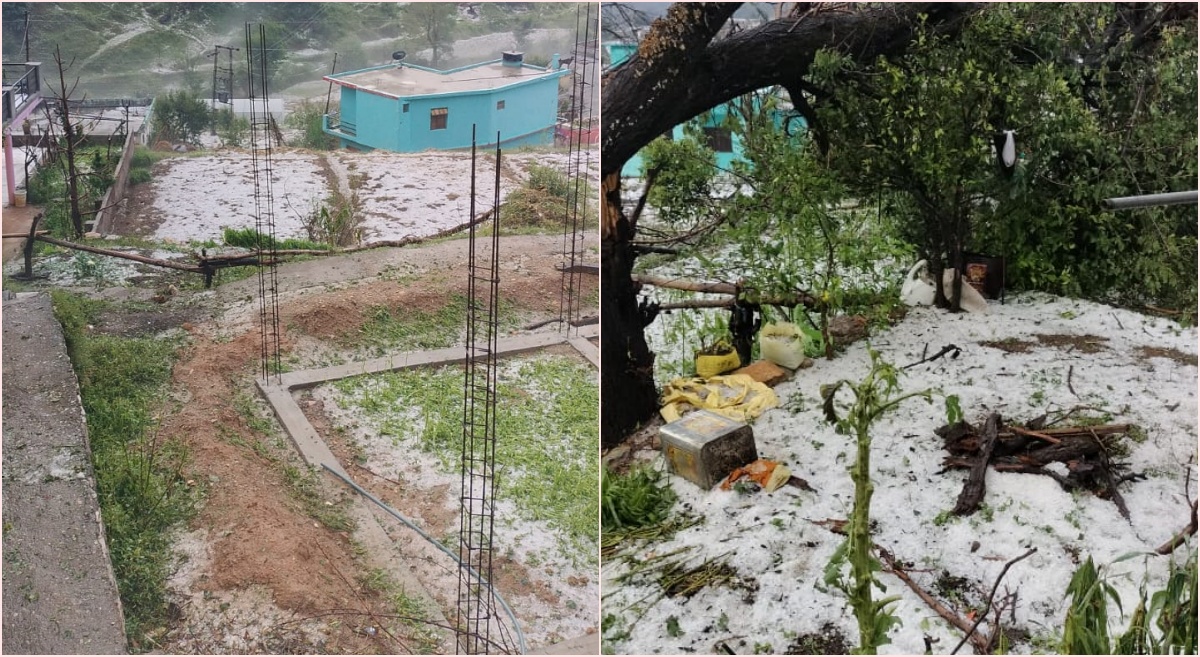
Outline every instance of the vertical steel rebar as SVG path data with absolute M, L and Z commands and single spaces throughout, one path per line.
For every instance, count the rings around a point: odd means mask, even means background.
M 568 148 L 567 181 L 569 192 L 563 222 L 563 254 L 559 317 L 561 329 L 567 333 L 578 330 L 573 325 L 579 319 L 586 218 L 588 214 L 588 178 L 591 167 L 591 146 L 584 144 L 584 133 L 592 131 L 594 103 L 587 88 L 595 86 L 590 77 L 595 76 L 596 57 L 589 56 L 587 50 L 592 39 L 593 5 L 587 4 L 584 9 L 577 7 L 576 39 L 572 62 L 578 71 L 572 74 L 571 109 L 568 118 Z
M 265 24 L 258 24 L 258 47 L 254 45 L 254 31 L 248 22 L 245 29 L 247 58 L 247 92 L 250 116 L 251 165 L 254 190 L 254 211 L 258 268 L 261 373 L 264 380 L 274 374 L 278 379 L 281 375 L 280 358 L 280 327 L 278 307 L 277 248 L 273 209 L 274 205 L 272 188 L 273 168 L 270 127 L 269 96 L 267 73 L 267 48 Z M 260 97 L 256 90 L 256 85 L 261 88 L 262 112 L 260 116 L 257 106 Z
M 468 295 L 466 315 L 466 358 L 464 363 L 463 438 L 461 449 L 460 540 L 460 564 L 456 626 L 457 652 L 468 654 L 489 653 L 493 630 L 503 630 L 498 618 L 495 597 L 491 591 L 495 485 L 496 410 L 498 323 L 500 169 L 502 156 L 497 136 L 491 241 L 482 249 L 478 243 L 478 227 L 471 226 L 468 237 Z M 476 134 L 473 126 L 470 204 L 470 217 L 476 213 Z

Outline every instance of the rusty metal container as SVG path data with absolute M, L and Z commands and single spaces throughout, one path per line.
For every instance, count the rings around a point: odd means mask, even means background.
M 698 410 L 660 428 L 660 441 L 664 457 L 671 471 L 708 490 L 721 481 L 736 468 L 755 461 L 758 457 L 752 430 L 750 426 L 706 410 Z

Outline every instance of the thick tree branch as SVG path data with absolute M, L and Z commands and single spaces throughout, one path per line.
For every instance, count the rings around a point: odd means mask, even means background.
M 602 138 L 603 174 L 618 170 L 634 153 L 664 131 L 732 98 L 774 84 L 793 84 L 804 76 L 818 51 L 828 46 L 847 52 L 860 61 L 868 61 L 880 55 L 899 52 L 908 45 L 919 15 L 927 15 L 928 23 L 952 32 L 981 5 L 977 3 L 916 3 L 867 6 L 847 12 L 814 12 L 798 20 L 794 18 L 777 19 L 719 40 L 712 40 L 738 5 L 680 3 L 672 6 L 666 19 L 656 21 L 635 56 L 604 78 Z

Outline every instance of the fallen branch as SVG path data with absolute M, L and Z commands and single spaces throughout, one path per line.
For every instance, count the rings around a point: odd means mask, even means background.
M 687 309 L 716 308 L 732 308 L 735 303 L 736 299 L 732 297 L 725 299 L 699 299 L 665 303 L 657 305 L 660 311 L 665 311 Z
M 636 283 L 677 290 L 705 293 L 723 294 L 746 297 L 746 291 L 731 283 L 702 281 L 673 277 L 645 274 L 634 274 L 631 279 Z M 767 297 L 749 298 L 755 303 L 762 305 L 778 305 L 792 307 L 802 305 L 809 308 L 818 308 L 821 304 L 815 297 L 803 292 Z
M 489 209 L 467 222 L 438 232 L 427 236 L 416 236 L 408 237 L 397 240 L 389 240 L 360 245 L 352 247 L 325 249 L 279 249 L 272 251 L 252 252 L 248 255 L 257 255 L 268 254 L 276 256 L 285 255 L 342 255 L 379 248 L 398 248 L 449 236 L 485 222 L 491 218 L 493 210 Z
M 879 549 L 879 553 L 887 565 L 887 571 L 897 577 L 907 585 L 932 609 L 945 620 L 965 633 L 967 640 L 971 641 L 976 654 L 988 654 L 988 640 L 975 633 L 975 626 L 971 625 L 968 621 L 946 607 L 914 581 L 899 565 L 893 556 L 887 550 Z
M 1187 541 L 1188 538 L 1197 534 L 1198 527 L 1197 518 L 1197 502 L 1193 501 L 1191 508 L 1191 516 L 1190 523 L 1182 530 L 1161 546 L 1156 549 L 1156 553 L 1162 555 L 1169 555 L 1176 549 Z
M 4 234 L 0 235 L 3 239 L 27 239 L 30 235 L 27 233 L 14 233 L 12 234 Z M 43 230 L 41 231 L 36 231 L 34 236 L 48 234 L 50 231 Z
M 1100 441 L 1099 436 L 1093 435 L 1093 439 L 1097 445 L 1101 464 L 1101 471 L 1106 487 L 1111 498 L 1121 514 L 1127 521 L 1131 521 L 1131 514 L 1123 498 L 1118 489 L 1118 483 L 1113 476 L 1111 463 L 1107 453 Z
M 990 609 L 995 595 L 1003 578 L 1012 565 L 1027 558 L 1037 552 L 1037 548 L 1032 548 L 1025 553 L 1007 562 L 1002 569 L 996 579 L 989 595 L 983 611 L 979 613 L 977 619 L 965 636 L 960 641 L 950 653 L 951 655 L 955 654 L 974 633 Z M 994 641 L 996 637 L 993 631 L 993 635 L 986 640 L 986 644 L 989 648 Z M 976 654 L 982 654 L 977 648 Z
M 160 267 L 195 273 L 203 273 L 203 269 L 197 266 L 185 265 L 170 261 L 143 256 L 136 254 L 93 247 L 62 240 L 45 235 L 36 235 L 34 239 L 58 246 L 113 257 L 125 259 Z
M 1015 434 L 1035 438 L 1047 442 L 1053 445 L 1057 445 L 1061 443 L 1060 439 L 1051 436 L 1043 432 L 1026 429 L 1018 427 L 1009 426 L 1008 430 Z

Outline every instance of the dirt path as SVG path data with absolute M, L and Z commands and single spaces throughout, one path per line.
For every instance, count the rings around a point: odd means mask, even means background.
M 264 652 L 387 653 L 426 650 L 415 636 L 402 636 L 387 616 L 395 611 L 386 596 L 364 584 L 369 573 L 353 535 L 313 519 L 313 511 L 295 491 L 293 450 L 248 409 L 258 405 L 252 383 L 259 356 L 259 332 L 252 329 L 258 295 L 256 277 L 171 302 L 212 305 L 228 309 L 215 320 L 183 324 L 195 340 L 175 366 L 172 393 L 178 408 L 163 420 L 162 437 L 179 439 L 191 448 L 195 483 L 205 489 L 205 506 L 179 545 L 189 559 L 172 583 L 178 613 L 160 648 L 169 652 Z M 454 240 L 418 249 L 382 250 L 292 264 L 279 267 L 280 307 L 285 326 L 284 351 L 304 344 L 331 353 L 360 330 L 371 306 L 430 309 L 440 306 L 465 276 L 466 240 Z M 557 314 L 560 280 L 554 255 L 562 237 L 530 236 L 503 239 L 502 294 L 532 321 Z M 345 489 L 321 478 L 314 493 L 319 509 L 340 510 L 347 500 Z M 384 486 L 378 491 L 400 504 L 405 500 Z M 594 298 L 594 277 L 583 298 Z M 395 639 L 382 630 L 391 626 Z

